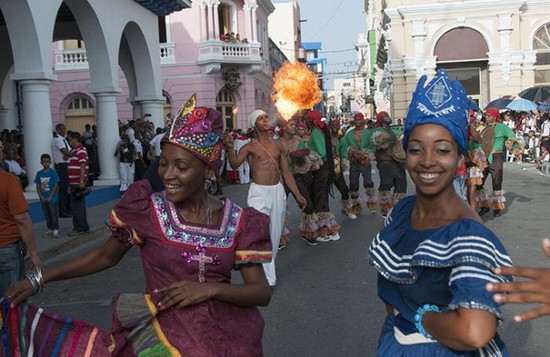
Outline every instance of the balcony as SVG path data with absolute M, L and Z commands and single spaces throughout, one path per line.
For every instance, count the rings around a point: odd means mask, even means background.
M 54 50 L 54 70 L 57 71 L 85 70 L 87 70 L 89 66 L 88 65 L 86 50 L 84 49 L 73 49 L 69 50 Z
M 219 71 L 221 68 L 221 64 L 228 64 L 249 65 L 257 71 L 262 63 L 260 52 L 261 45 L 258 43 L 253 43 L 239 42 L 235 43 L 216 40 L 212 40 L 198 43 L 198 54 L 197 64 L 207 66 L 207 72 Z
M 85 49 L 72 49 L 68 50 L 54 50 L 54 71 L 65 71 L 84 70 L 88 70 L 89 68 L 86 51 Z M 160 64 L 163 65 L 176 63 L 175 50 L 175 43 L 162 43 L 160 46 Z

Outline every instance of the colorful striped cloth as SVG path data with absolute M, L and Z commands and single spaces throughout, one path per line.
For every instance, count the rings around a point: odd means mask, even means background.
M 110 333 L 85 322 L 74 320 L 70 317 L 64 317 L 47 312 L 40 308 L 25 302 L 21 303 L 15 308 L 10 308 L 10 302 L 4 298 L 1 303 L 1 341 L 0 356 L 12 357 L 25 356 L 75 356 L 79 357 L 98 356 L 110 356 L 109 347 L 111 343 Z
M 0 356 L 4 357 L 34 356 L 101 357 L 105 356 L 174 357 L 181 356 L 180 352 L 169 342 L 162 329 L 157 318 L 159 312 L 148 294 L 120 294 L 113 299 L 114 318 L 112 331 L 103 330 L 86 322 L 48 312 L 25 301 L 14 308 L 10 308 L 10 302 L 6 299 L 1 300 L 1 330 Z

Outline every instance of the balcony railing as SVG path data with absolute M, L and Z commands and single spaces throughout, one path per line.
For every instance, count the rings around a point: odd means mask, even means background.
M 250 43 L 242 42 L 234 43 L 215 40 L 211 41 L 205 41 L 198 44 L 199 54 L 197 63 L 201 65 L 206 64 L 215 64 L 228 63 L 257 65 L 262 63 L 262 59 L 260 55 L 260 43 Z
M 54 50 L 54 70 L 57 71 L 82 70 L 88 70 L 89 68 L 86 51 L 85 49 L 73 49 L 69 50 Z M 176 63 L 175 50 L 175 43 L 162 43 L 160 46 L 160 61 L 161 65 L 166 64 L 172 64 Z
M 74 49 L 69 50 L 54 50 L 54 70 L 58 71 L 63 70 L 79 70 L 88 69 L 88 64 L 86 50 L 84 49 Z
M 161 43 L 160 46 L 160 63 L 161 65 L 166 64 L 175 64 L 176 62 L 175 49 L 175 43 Z

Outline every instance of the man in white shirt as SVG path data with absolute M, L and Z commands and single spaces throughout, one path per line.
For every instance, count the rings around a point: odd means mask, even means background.
M 546 147 L 548 150 L 550 147 L 550 116 L 547 114 L 545 114 L 545 119 L 541 125 L 541 139 L 540 146 L 542 147 Z
M 156 135 L 150 140 L 149 145 L 149 150 L 153 152 L 154 154 L 154 158 L 150 158 L 152 162 L 152 160 L 160 158 L 161 152 L 161 141 L 164 136 L 164 130 L 161 128 L 157 128 L 156 131 Z
M 126 136 L 127 134 L 129 138 L 131 143 L 133 143 L 136 138 L 135 136 L 135 132 L 134 128 L 135 124 L 135 120 L 130 120 L 128 123 L 128 127 L 125 132 Z
M 68 166 L 71 148 L 70 148 L 69 144 L 65 138 L 66 132 L 66 126 L 62 123 L 56 124 L 54 136 L 52 143 L 52 155 L 56 170 L 60 178 L 59 187 L 59 218 L 67 218 L 72 217 L 71 209 L 70 207 L 68 189 L 69 185 Z

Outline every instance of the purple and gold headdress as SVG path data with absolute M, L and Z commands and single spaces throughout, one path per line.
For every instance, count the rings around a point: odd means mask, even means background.
M 196 107 L 196 94 L 193 94 L 186 104 L 181 108 L 174 120 L 168 135 L 163 138 L 162 142 L 175 145 L 188 151 L 207 164 L 215 170 L 218 169 L 221 163 L 221 151 L 223 147 L 221 137 L 223 129 L 222 114 L 215 109 L 204 107 Z
M 407 113 L 403 143 L 406 150 L 411 131 L 418 125 L 429 123 L 438 124 L 446 128 L 457 142 L 459 150 L 463 155 L 467 152 L 468 110 L 469 108 L 467 95 L 461 83 L 457 80 L 451 80 L 445 70 L 440 69 L 432 80 L 425 86 L 427 78 L 424 74 L 419 80 Z

